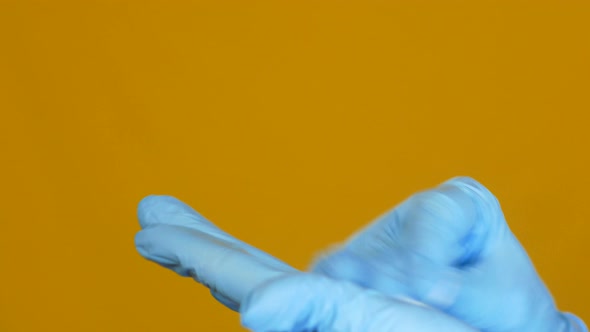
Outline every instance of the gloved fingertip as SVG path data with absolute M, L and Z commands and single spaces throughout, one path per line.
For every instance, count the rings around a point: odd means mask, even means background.
M 152 195 L 145 196 L 139 203 L 137 209 L 137 216 L 139 221 L 142 228 L 146 228 L 154 224 L 155 219 L 152 216 L 153 211 L 157 209 L 165 200 L 170 200 L 172 197 L 160 195 Z
M 476 180 L 470 177 L 463 176 L 459 176 L 451 179 L 443 183 L 442 186 L 447 186 L 449 185 L 457 188 L 461 190 L 476 202 L 484 208 L 491 209 L 499 209 L 499 204 L 497 198 L 482 184 Z
M 456 176 L 448 180 L 443 183 L 452 183 L 470 185 L 476 187 L 483 187 L 483 186 L 480 182 L 473 178 L 469 176 Z
M 473 220 L 477 221 L 470 230 L 469 236 L 463 239 L 464 255 L 455 262 L 459 265 L 468 264 L 478 257 L 483 254 L 484 249 L 490 249 L 484 243 L 490 239 L 495 239 L 506 234 L 507 226 L 500 204 L 498 200 L 493 193 L 480 183 L 472 178 L 468 177 L 456 177 L 442 184 L 442 187 L 452 188 L 455 193 L 453 197 L 465 208 L 470 206 L 474 216 Z
M 137 214 L 141 227 L 144 228 L 162 224 L 184 226 L 193 226 L 203 224 L 212 225 L 208 221 L 188 205 L 173 196 L 163 195 L 149 195 L 141 200 L 138 205 Z

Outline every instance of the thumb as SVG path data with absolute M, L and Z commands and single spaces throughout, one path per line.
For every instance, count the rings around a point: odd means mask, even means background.
M 490 243 L 495 242 L 506 234 L 507 227 L 497 200 L 487 189 L 471 178 L 459 177 L 446 182 L 440 186 L 414 195 L 355 235 L 341 248 L 320 258 L 313 267 L 314 271 L 339 279 L 345 279 L 367 287 L 376 289 L 388 295 L 400 295 L 409 296 L 439 307 L 445 307 L 452 303 L 462 281 L 459 269 L 489 254 L 492 247 Z
M 272 331 L 281 332 L 315 331 L 320 332 L 359 332 L 363 331 L 380 332 L 392 331 L 401 332 L 419 331 L 426 332 L 473 332 L 477 330 L 456 319 L 430 307 L 418 303 L 388 297 L 375 291 L 365 289 L 345 281 L 339 281 L 315 274 L 296 273 L 274 279 L 257 288 L 247 296 L 240 309 L 242 324 L 253 331 L 260 332 Z

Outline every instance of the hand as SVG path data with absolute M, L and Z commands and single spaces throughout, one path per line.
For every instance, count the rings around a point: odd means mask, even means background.
M 294 332 L 301 331 L 384 332 L 388 331 L 405 332 L 415 331 L 432 332 L 472 332 L 477 331 L 462 322 L 435 309 L 406 300 L 391 298 L 345 281 L 336 281 L 323 276 L 299 272 L 280 261 L 232 237 L 215 226 L 182 202 L 168 196 L 149 196 L 140 203 L 138 214 L 142 230 L 136 236 L 136 249 L 145 257 L 184 276 L 190 276 L 210 289 L 214 297 L 231 309 L 240 310 L 243 325 L 257 332 L 274 331 Z
M 416 194 L 353 237 L 341 248 L 319 259 L 313 267 L 313 271 L 341 280 L 347 280 L 390 296 L 411 298 L 437 308 L 483 331 L 503 332 L 514 331 L 587 331 L 582 322 L 571 314 L 562 314 L 556 310 L 552 297 L 537 274 L 526 253 L 508 227 L 496 198 L 483 186 L 471 178 L 455 178 L 434 189 Z
M 550 296 L 537 276 L 524 252 L 507 228 L 495 199 L 484 187 L 469 179 L 456 179 L 434 190 L 416 195 L 353 238 L 345 247 L 321 259 L 314 270 L 345 281 L 338 281 L 316 275 L 300 273 L 270 256 L 229 236 L 182 203 L 170 197 L 147 197 L 139 206 L 139 216 L 143 229 L 136 238 L 137 248 L 144 256 L 185 276 L 191 276 L 211 289 L 213 295 L 228 307 L 241 311 L 244 325 L 256 331 L 392 331 L 473 331 L 472 327 L 434 308 L 439 308 L 485 331 L 508 331 L 533 330 L 538 325 L 541 331 L 583 331 L 583 323 L 573 316 L 559 314 L 555 309 Z M 428 303 L 431 307 L 418 304 L 413 299 Z M 509 305 L 514 312 L 498 306 Z

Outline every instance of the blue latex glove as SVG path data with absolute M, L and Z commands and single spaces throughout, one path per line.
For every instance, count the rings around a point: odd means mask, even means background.
M 502 332 L 587 331 L 582 322 L 571 314 L 563 314 L 556 310 L 552 297 L 537 274 L 528 256 L 508 227 L 496 198 L 482 185 L 470 178 L 455 178 L 434 189 L 416 194 L 351 238 L 344 246 L 319 259 L 312 271 L 338 279 L 351 281 L 364 287 L 374 289 L 385 295 L 411 298 L 442 310 L 483 331 Z
M 149 196 L 140 203 L 138 214 L 142 228 L 136 237 L 136 245 L 139 252 L 145 257 L 184 276 L 190 276 L 210 289 L 214 297 L 231 309 L 240 310 L 243 326 L 258 332 L 290 332 L 301 331 L 334 332 L 385 332 L 389 331 L 404 332 L 472 332 L 477 331 L 462 322 L 435 309 L 409 301 L 387 297 L 375 291 L 365 289 L 346 281 L 338 281 L 319 275 L 299 272 L 278 260 L 234 238 L 217 228 L 188 206 L 172 197 L 162 196 Z
M 539 326 L 538 331 L 582 331 L 582 325 L 572 316 L 563 316 L 555 310 L 550 296 L 538 278 L 523 251 L 507 229 L 495 200 L 487 190 L 476 191 L 482 187 L 468 178 L 450 182 L 438 189 L 415 196 L 350 241 L 348 245 L 319 261 L 314 270 L 345 281 L 300 272 L 221 231 L 187 206 L 172 197 L 147 197 L 139 206 L 139 217 L 143 230 L 136 237 L 137 248 L 145 257 L 186 276 L 191 276 L 211 289 L 213 295 L 228 307 L 241 310 L 243 324 L 256 331 L 474 331 L 474 327 L 487 331 L 527 331 Z M 472 327 L 433 307 L 437 307 L 470 323 Z M 428 303 L 431 307 L 415 303 L 412 299 Z M 485 205 L 491 197 L 492 209 Z M 496 305 L 510 306 L 510 311 Z M 481 263 L 483 256 L 490 262 Z M 492 241 L 497 236 L 503 241 Z
M 227 234 L 208 221 L 186 204 L 170 196 L 148 196 L 141 201 L 138 208 L 138 219 L 143 230 L 137 234 L 135 240 L 137 249 L 142 256 L 176 272 L 182 276 L 189 276 L 210 289 L 212 295 L 220 302 L 233 310 L 237 310 L 244 297 L 254 288 L 264 282 L 279 276 L 295 272 L 295 269 L 275 258 Z

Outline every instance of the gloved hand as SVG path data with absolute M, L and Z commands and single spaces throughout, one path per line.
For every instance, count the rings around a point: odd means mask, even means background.
M 316 262 L 313 271 L 338 279 L 351 281 L 364 287 L 374 289 L 385 295 L 411 298 L 442 310 L 483 331 L 504 332 L 587 331 L 582 322 L 571 314 L 563 314 L 556 310 L 552 297 L 537 274 L 526 253 L 508 227 L 496 198 L 482 185 L 470 178 L 455 178 L 434 189 L 416 194 L 351 238 L 344 246 L 321 258 Z
M 218 229 L 187 206 L 170 197 L 149 197 L 140 203 L 139 218 L 144 230 L 136 236 L 137 248 L 144 256 L 185 276 L 189 275 L 210 288 L 214 297 L 231 308 L 241 310 L 243 325 L 258 331 L 473 331 L 472 327 L 434 308 L 411 302 L 416 299 L 448 312 L 485 331 L 533 331 L 537 325 L 540 331 L 582 331 L 583 325 L 572 316 L 563 316 L 555 310 L 550 296 L 538 278 L 526 256 L 505 225 L 496 201 L 483 187 L 469 179 L 457 179 L 435 190 L 417 195 L 355 237 L 342 249 L 320 260 L 314 270 L 337 278 L 352 281 L 364 287 L 311 274 L 299 273 L 285 264 L 235 239 Z M 510 306 L 511 311 L 497 306 Z

